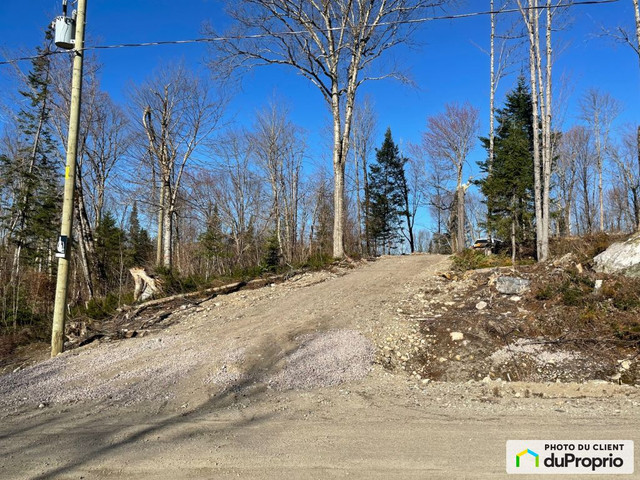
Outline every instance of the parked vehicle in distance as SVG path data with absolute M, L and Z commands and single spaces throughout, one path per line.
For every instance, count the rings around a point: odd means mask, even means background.
M 472 245 L 472 249 L 477 250 L 483 250 L 488 253 L 497 253 L 502 247 L 504 242 L 501 239 L 489 238 L 476 239 Z

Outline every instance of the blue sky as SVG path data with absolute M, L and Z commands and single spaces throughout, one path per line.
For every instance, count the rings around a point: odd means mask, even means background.
M 421 47 L 412 49 L 400 48 L 393 54 L 411 75 L 418 88 L 409 87 L 393 81 L 382 81 L 364 85 L 359 93 L 371 96 L 378 112 L 381 142 L 384 129 L 391 127 L 395 140 L 403 143 L 418 142 L 427 117 L 439 112 L 448 101 L 468 102 L 480 109 L 481 135 L 488 131 L 488 87 L 489 67 L 488 56 L 477 47 L 489 48 L 489 16 L 480 16 L 466 19 L 433 21 L 424 24 L 417 37 Z M 640 68 L 637 57 L 631 49 L 600 35 L 602 27 L 613 29 L 620 25 L 633 27 L 632 0 L 620 0 L 611 4 L 572 7 L 566 18 L 568 25 L 554 35 L 557 56 L 554 71 L 557 86 L 561 76 L 567 76 L 570 94 L 564 127 L 576 124 L 578 100 L 587 88 L 596 87 L 611 94 L 625 105 L 619 123 L 638 123 L 640 107 Z M 221 3 L 213 0 L 134 0 L 88 0 L 87 28 L 88 38 L 87 45 L 199 38 L 203 21 L 211 20 L 217 26 L 224 22 Z M 314 164 L 329 156 L 322 133 L 329 121 L 329 115 L 319 92 L 292 69 L 265 67 L 246 75 L 243 92 L 234 99 L 230 111 L 240 123 L 246 122 L 275 95 L 287 101 L 293 120 L 307 130 Z M 205 73 L 206 46 L 198 44 L 98 51 L 102 85 L 117 101 L 124 101 L 126 86 L 143 81 L 163 62 L 181 60 L 188 65 Z M 61 10 L 61 0 L 29 0 L 21 2 L 0 2 L 0 51 L 9 56 L 31 52 L 40 42 L 43 29 Z M 502 80 L 497 100 L 499 107 L 507 90 L 514 86 L 517 73 L 527 65 L 524 58 L 513 67 L 515 74 Z M 455 13 L 487 10 L 489 1 L 469 1 L 459 4 Z M 12 88 L 8 66 L 0 66 L 0 87 L 4 93 Z M 483 151 L 477 147 L 470 159 L 470 174 L 476 161 L 483 159 Z M 21 65 L 26 70 L 30 65 L 26 62 Z

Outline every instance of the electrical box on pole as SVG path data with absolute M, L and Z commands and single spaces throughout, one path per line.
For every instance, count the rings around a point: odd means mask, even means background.
M 75 31 L 76 27 L 74 18 L 63 16 L 57 16 L 54 21 L 54 29 L 55 33 L 54 38 L 55 45 L 60 48 L 68 50 L 73 49 L 75 44 Z
M 63 11 L 61 16 L 56 17 L 53 23 L 54 33 L 54 42 L 57 47 L 67 50 L 73 49 L 75 45 L 76 13 L 74 10 L 72 17 L 67 17 L 67 0 L 63 0 L 62 5 L 62 9 Z

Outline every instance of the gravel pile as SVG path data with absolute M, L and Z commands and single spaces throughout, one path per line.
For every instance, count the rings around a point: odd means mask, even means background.
M 133 339 L 126 342 L 111 343 L 70 355 L 59 356 L 32 367 L 0 377 L 0 407 L 7 414 L 10 410 L 30 405 L 66 404 L 84 401 L 114 401 L 126 406 L 140 401 L 173 398 L 172 389 L 185 375 L 199 366 L 216 363 L 220 360 L 220 352 L 185 342 L 176 337 Z
M 268 383 L 273 387 L 281 390 L 294 389 L 306 389 L 336 385 L 346 382 L 362 379 L 370 372 L 375 356 L 375 346 L 359 332 L 352 330 L 334 330 L 324 333 L 304 336 L 299 339 L 300 345 L 286 360 L 286 364 L 282 371 L 272 377 Z
M 495 365 L 503 364 L 513 360 L 514 356 L 521 356 L 525 355 L 533 360 L 537 365 L 557 364 L 561 364 L 574 361 L 581 356 L 579 352 L 558 350 L 556 351 L 549 351 L 546 346 L 538 341 L 534 341 L 525 339 L 517 339 L 515 342 L 496 351 L 489 357 Z

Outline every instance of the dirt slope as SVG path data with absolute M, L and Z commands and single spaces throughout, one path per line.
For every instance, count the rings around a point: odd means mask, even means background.
M 92 344 L 31 368 L 0 377 L 0 478 L 376 478 L 496 478 L 503 476 L 505 440 L 523 438 L 614 438 L 638 440 L 640 394 L 637 388 L 598 382 L 583 384 L 530 384 L 474 381 L 462 383 L 428 382 L 388 367 L 386 340 L 415 337 L 416 324 L 401 313 L 407 300 L 425 291 L 447 265 L 446 257 L 424 256 L 387 257 L 354 269 L 302 275 L 280 285 L 219 297 L 193 308 L 183 308 L 166 319 L 167 329 L 141 338 Z

